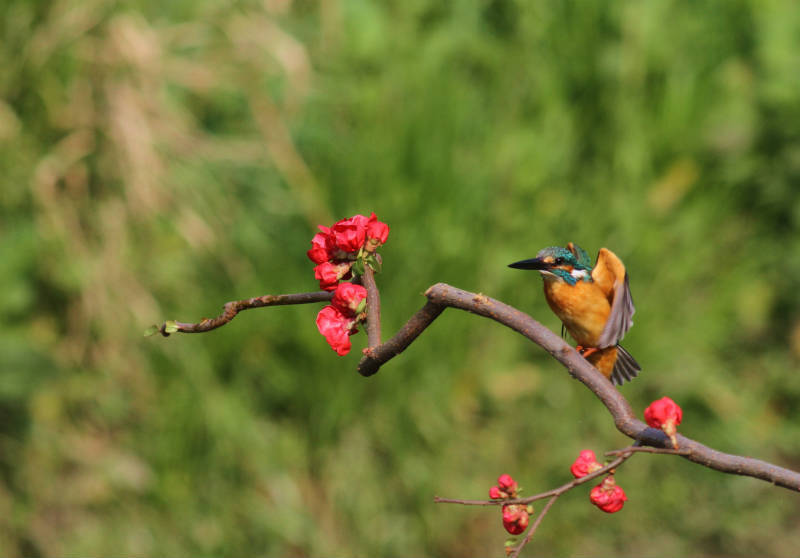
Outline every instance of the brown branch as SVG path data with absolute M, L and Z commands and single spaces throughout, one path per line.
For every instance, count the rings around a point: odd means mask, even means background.
M 644 445 L 660 448 L 672 448 L 671 440 L 660 430 L 651 428 L 636 418 L 628 402 L 614 386 L 576 351 L 559 337 L 525 313 L 487 296 L 462 290 L 439 282 L 426 291 L 427 303 L 391 338 L 382 344 L 366 349 L 357 370 L 364 376 L 375 374 L 383 364 L 403 351 L 449 306 L 492 319 L 521 334 L 543 348 L 564 366 L 572 376 L 588 387 L 608 409 L 619 431 Z M 722 472 L 758 478 L 792 490 L 800 490 L 800 473 L 761 460 L 719 452 L 683 435 L 677 434 L 679 455 L 691 461 Z M 156 330 L 167 336 L 172 332 L 197 333 L 209 331 L 230 322 L 240 310 L 267 306 L 323 302 L 332 299 L 332 292 L 319 292 L 279 295 L 270 295 L 226 303 L 222 315 L 212 319 L 205 319 L 198 323 L 167 322 Z
M 359 372 L 365 376 L 376 373 L 380 366 L 404 349 L 447 307 L 453 307 L 492 319 L 518 332 L 540 346 L 566 367 L 570 374 L 584 384 L 599 398 L 609 411 L 618 430 L 633 439 L 645 445 L 662 448 L 670 448 L 672 444 L 667 436 L 660 430 L 651 428 L 636 418 L 628 402 L 614 386 L 574 349 L 558 336 L 526 314 L 512 307 L 484 295 L 461 290 L 443 283 L 436 283 L 425 292 L 428 302 L 395 336 L 385 343 L 373 349 L 359 364 Z M 715 450 L 687 437 L 678 434 L 677 439 L 684 458 L 712 469 L 727 473 L 753 477 L 793 490 L 800 490 L 800 473 L 757 459 L 728 454 Z
M 560 493 L 551 497 L 539 513 L 534 523 L 530 526 L 526 535 L 519 545 L 514 548 L 509 556 L 512 558 L 517 558 L 523 549 L 530 541 L 547 513 L 555 502 L 560 497 Z
M 684 456 L 689 454 L 689 450 L 669 448 L 659 448 L 639 446 L 637 447 L 631 446 L 629 447 L 617 450 L 613 450 L 605 452 L 604 455 L 609 456 L 620 455 L 625 453 L 634 452 L 643 453 L 660 454 L 677 455 Z
M 514 558 L 518 557 L 522 550 L 530 541 L 547 513 L 558 498 L 568 491 L 599 477 L 609 473 L 613 473 L 615 469 L 633 455 L 634 451 L 638 449 L 637 445 L 618 451 L 623 452 L 613 461 L 602 468 L 579 478 L 573 480 L 557 488 L 525 498 L 497 500 L 470 500 L 450 499 L 435 497 L 433 502 L 440 503 L 448 503 L 466 505 L 476 505 L 485 506 L 489 505 L 502 506 L 517 504 L 526 505 L 538 500 L 550 498 L 533 523 L 529 528 L 525 538 L 511 551 L 510 556 Z
M 223 313 L 214 318 L 203 318 L 199 323 L 186 323 L 174 321 L 164 323 L 157 329 L 164 337 L 168 337 L 171 333 L 203 333 L 220 327 L 230 322 L 241 311 L 249 309 L 270 306 L 302 304 L 330 301 L 334 293 L 325 291 L 277 295 L 266 295 L 237 301 L 227 302 L 224 306 Z M 173 331 L 167 331 L 172 325 Z
M 380 294 L 374 278 L 374 273 L 372 269 L 369 265 L 365 265 L 365 269 L 362 278 L 362 282 L 367 291 L 367 321 L 366 328 L 368 340 L 368 348 L 371 349 L 380 345 L 381 341 L 380 306 Z
M 554 489 L 544 492 L 523 498 L 496 500 L 468 500 L 434 497 L 434 503 L 443 503 L 478 506 L 492 506 L 518 504 L 526 505 L 539 500 L 555 496 L 559 496 L 568 491 L 578 486 L 586 483 L 598 477 L 612 472 L 630 457 L 633 455 L 633 447 L 620 451 L 627 451 L 610 463 L 597 470 L 582 477 L 576 478 L 569 482 Z

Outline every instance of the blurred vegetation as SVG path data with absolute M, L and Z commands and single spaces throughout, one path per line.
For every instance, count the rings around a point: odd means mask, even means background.
M 162 319 L 194 320 L 216 314 L 227 299 L 315 289 L 306 250 L 317 224 L 372 210 L 392 227 L 380 278 L 386 336 L 423 304 L 422 291 L 439 280 L 496 297 L 524 309 L 556 331 L 560 326 L 544 302 L 538 277 L 505 268 L 545 246 L 575 241 L 592 253 L 607 245 L 627 263 L 638 312 L 625 344 L 645 370 L 622 390 L 637 410 L 666 393 L 685 407 L 684 433 L 718 448 L 800 469 L 800 12 L 791 0 L 600 2 L 287 0 L 209 1 L 4 0 L 0 6 L 0 552 L 5 556 L 500 555 L 504 533 L 497 510 L 435 506 L 432 496 L 483 497 L 499 473 L 512 473 L 531 493 L 563 483 L 580 448 L 602 451 L 625 445 L 602 406 L 539 348 L 494 323 L 452 310 L 374 378 L 355 374 L 362 334 L 350 356 L 337 358 L 314 328 L 315 306 L 248 311 L 223 329 L 204 335 L 141 339 L 143 328 Z M 606 517 L 578 489 L 559 501 L 537 535 L 532 552 L 544 555 L 795 555 L 800 547 L 800 498 L 761 482 L 716 473 L 670 457 L 639 456 L 617 475 L 630 498 L 622 513 Z

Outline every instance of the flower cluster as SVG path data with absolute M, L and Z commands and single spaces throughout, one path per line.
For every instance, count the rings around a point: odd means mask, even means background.
M 332 304 L 325 307 L 319 312 L 316 321 L 319 332 L 323 335 L 330 346 L 341 356 L 348 354 L 351 348 L 350 336 L 357 332 L 357 325 L 364 320 L 366 313 L 366 290 L 363 286 L 345 282 L 337 285 L 332 300 Z
M 340 281 L 349 279 L 354 275 L 363 275 L 364 265 L 368 265 L 377 271 L 379 266 L 379 261 L 375 254 L 376 249 L 387 241 L 389 230 L 388 225 L 378 220 L 374 212 L 368 217 L 357 215 L 339 221 L 330 227 L 319 226 L 320 231 L 311 240 L 312 247 L 307 252 L 307 256 L 317 265 L 314 269 L 315 277 L 319 282 L 321 290 L 334 291 Z
M 673 400 L 668 397 L 664 397 L 652 402 L 647 408 L 644 413 L 645 420 L 650 427 L 661 429 L 669 436 L 674 448 L 678 449 L 677 436 L 677 426 L 682 422 L 682 409 Z
M 502 518 L 504 527 L 509 534 L 516 535 L 522 533 L 528 527 L 530 516 L 534 511 L 532 506 L 520 504 L 510 504 L 502 506 Z M 489 491 L 490 498 L 494 500 L 514 499 L 518 498 L 519 486 L 509 474 L 504 474 L 499 476 L 497 485 L 491 487 Z
M 386 242 L 389 232 L 388 224 L 380 222 L 373 212 L 369 217 L 358 215 L 338 221 L 331 227 L 319 226 L 320 232 L 313 236 L 307 255 L 316 265 L 314 272 L 321 289 L 334 292 L 331 305 L 324 307 L 318 314 L 316 321 L 318 329 L 330 345 L 340 356 L 348 354 L 351 348 L 350 336 L 357 332 L 357 325 L 366 319 L 366 289 L 360 285 L 344 281 L 363 274 L 367 265 L 376 272 L 380 267 L 380 259 L 374 251 Z
M 614 513 L 621 510 L 627 498 L 622 488 L 616 484 L 613 474 L 609 474 L 601 483 L 593 488 L 590 493 L 590 501 L 600 509 L 608 513 Z M 580 452 L 579 456 L 569 469 L 575 478 L 582 478 L 603 468 L 601 464 L 597 462 L 596 457 L 593 451 L 587 449 Z

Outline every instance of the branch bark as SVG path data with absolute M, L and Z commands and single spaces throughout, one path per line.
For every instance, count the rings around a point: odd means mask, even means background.
M 672 445 L 668 437 L 660 430 L 651 428 L 636 418 L 629 403 L 615 387 L 575 350 L 557 335 L 523 312 L 482 294 L 465 291 L 443 283 L 437 283 L 426 291 L 427 302 L 392 338 L 373 347 L 374 331 L 357 371 L 365 377 L 376 373 L 382 365 L 402 352 L 449 306 L 494 320 L 519 333 L 543 348 L 565 367 L 571 375 L 593 392 L 607 408 L 620 432 L 643 445 L 658 448 L 671 449 Z M 706 467 L 726 473 L 754 477 L 791 490 L 800 490 L 800 473 L 757 459 L 724 453 L 708 447 L 678 433 L 679 452 L 670 452 Z M 281 295 L 269 295 L 226 303 L 222 315 L 212 319 L 204 319 L 198 323 L 166 322 L 157 330 L 168 337 L 167 324 L 172 324 L 173 331 L 184 333 L 199 333 L 209 331 L 228 323 L 242 310 L 267 306 L 324 302 L 332 299 L 332 292 L 317 292 Z

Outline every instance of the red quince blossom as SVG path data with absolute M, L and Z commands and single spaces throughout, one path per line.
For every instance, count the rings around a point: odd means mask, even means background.
M 359 308 L 367 296 L 367 290 L 362 286 L 347 282 L 342 282 L 336 287 L 332 301 L 332 305 L 338 309 L 344 314 L 353 316 L 359 313 Z
M 518 485 L 510 475 L 506 474 L 503 474 L 498 477 L 498 485 L 491 487 L 489 493 L 490 498 L 495 499 L 517 498 Z
M 587 449 L 580 452 L 579 456 L 569 469 L 575 478 L 581 478 L 593 472 L 602 468 L 601 464 L 597 462 L 595 454 L 593 451 Z
M 389 232 L 389 228 L 387 224 L 377 220 L 375 213 L 373 212 L 368 219 L 366 232 L 367 240 L 365 247 L 367 251 L 372 252 L 378 247 L 386 242 Z
M 357 332 L 355 320 L 351 317 L 347 317 L 338 309 L 333 306 L 325 306 L 318 314 L 316 322 L 319 331 L 326 339 L 331 348 L 341 356 L 348 354 L 351 348 L 351 344 L 349 336 Z
M 312 248 L 307 251 L 307 255 L 315 264 L 321 264 L 332 259 L 333 244 L 330 235 L 330 229 L 326 227 L 320 226 L 321 233 L 316 233 L 311 242 Z
M 617 485 L 613 475 L 609 475 L 598 485 L 593 488 L 590 493 L 590 499 L 593 504 L 606 513 L 614 513 L 622 509 L 627 498 L 623 489 Z
M 508 494 L 504 492 L 497 486 L 492 486 L 489 491 L 489 495 L 490 499 L 503 499 L 508 498 Z
M 330 262 L 324 262 L 314 267 L 315 277 L 320 282 L 320 288 L 327 291 L 331 291 L 335 290 L 340 280 L 349 273 L 352 262 L 347 262 L 339 264 L 334 264 Z
M 645 420 L 650 427 L 662 429 L 670 438 L 674 449 L 678 447 L 677 439 L 676 435 L 677 431 L 677 426 L 682 422 L 682 409 L 673 400 L 668 397 L 664 397 L 660 399 L 652 402 L 647 408 L 644 413 Z
M 504 528 L 512 535 L 516 535 L 525 531 L 529 523 L 529 514 L 525 505 L 507 505 L 502 507 L 502 516 Z
M 518 485 L 510 475 L 506 474 L 503 474 L 498 477 L 498 485 L 500 489 L 506 492 L 510 493 L 514 493 L 517 491 Z
M 358 252 L 364 244 L 366 237 L 368 218 L 359 214 L 348 219 L 340 220 L 331 227 L 331 233 L 335 247 L 343 252 L 348 253 Z

